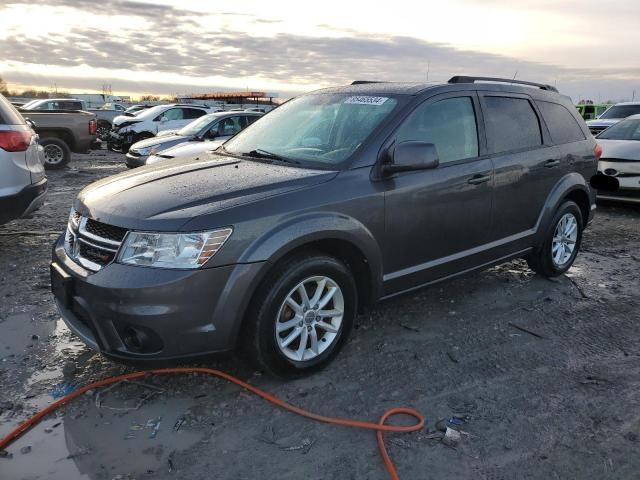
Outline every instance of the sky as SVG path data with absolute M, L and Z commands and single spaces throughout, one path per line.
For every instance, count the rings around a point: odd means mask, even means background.
M 638 60 L 640 0 L 395 0 L 391 2 L 330 0 L 318 2 L 292 1 L 259 1 L 223 2 L 212 0 L 151 1 L 101 0 L 0 0 L 0 74 L 13 90 L 33 86 L 50 89 L 52 85 L 72 93 L 98 91 L 107 83 L 116 94 L 178 94 L 247 89 L 278 93 L 283 98 L 322 87 L 348 83 L 356 79 L 395 81 L 443 82 L 458 74 L 507 77 L 553 84 L 576 100 L 584 98 L 601 101 L 640 98 L 640 64 Z

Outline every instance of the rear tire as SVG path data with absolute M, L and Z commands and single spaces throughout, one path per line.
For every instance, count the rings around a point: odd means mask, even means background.
M 71 152 L 69 146 L 63 140 L 56 138 L 46 138 L 40 140 L 39 143 L 43 148 L 44 152 L 44 167 L 47 169 L 59 169 L 64 167 L 71 159 Z
M 527 263 L 532 270 L 547 277 L 555 277 L 563 274 L 571 267 L 578 253 L 581 243 L 583 228 L 583 219 L 581 211 L 577 204 L 572 201 L 566 201 L 559 207 L 554 216 L 549 230 L 546 234 L 542 244 L 526 257 Z
M 278 377 L 293 378 L 312 373 L 325 367 L 338 353 L 349 335 L 357 310 L 357 290 L 354 278 L 348 267 L 336 258 L 318 252 L 306 251 L 276 265 L 258 289 L 247 313 L 243 330 L 244 340 L 243 348 L 253 362 L 268 372 Z M 306 293 L 306 299 L 303 295 L 302 288 Z

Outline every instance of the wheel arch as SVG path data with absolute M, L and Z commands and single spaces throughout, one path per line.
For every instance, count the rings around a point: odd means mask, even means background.
M 56 138 L 65 142 L 71 151 L 74 151 L 75 145 L 75 138 L 71 130 L 63 128 L 46 128 L 44 129 L 37 129 L 37 132 L 40 138 L 40 141 L 43 141 L 49 138 Z
M 593 195 L 590 187 L 584 177 L 576 172 L 571 172 L 561 178 L 548 195 L 537 222 L 536 233 L 536 240 L 538 244 L 544 236 L 548 229 L 555 213 L 559 206 L 566 200 L 573 200 L 579 207 L 583 216 L 583 228 L 589 220 Z

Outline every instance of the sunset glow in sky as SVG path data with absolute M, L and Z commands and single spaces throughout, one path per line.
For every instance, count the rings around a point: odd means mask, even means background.
M 560 90 L 575 97 L 599 100 L 630 98 L 636 88 L 640 97 L 640 67 L 638 60 L 640 2 L 633 0 L 602 1 L 486 0 L 364 2 L 326 1 L 320 2 L 258 1 L 224 2 L 185 0 L 178 2 L 44 0 L 40 2 L 7 1 L 0 4 L 0 73 L 12 89 L 34 86 L 49 88 L 53 83 L 70 91 L 99 91 L 104 83 L 111 84 L 114 92 L 168 94 L 245 88 L 279 92 L 284 96 L 324 86 L 342 84 L 355 79 L 427 81 L 444 81 L 456 73 L 514 77 L 556 84 Z

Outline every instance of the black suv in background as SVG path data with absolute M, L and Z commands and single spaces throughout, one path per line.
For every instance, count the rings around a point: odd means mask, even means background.
M 60 311 L 68 326 L 89 345 L 116 359 L 172 359 L 229 350 L 239 343 L 261 366 L 279 375 L 306 373 L 327 364 L 344 344 L 359 308 L 416 288 L 518 257 L 525 257 L 533 270 L 547 276 L 558 276 L 570 268 L 579 250 L 582 232 L 594 214 L 595 202 L 589 179 L 595 174 L 600 149 L 569 99 L 547 85 L 491 78 L 455 77 L 443 85 L 357 82 L 350 86 L 325 89 L 293 99 L 251 125 L 214 152 L 196 161 L 177 159 L 107 178 L 83 189 L 73 205 L 67 229 L 53 248 L 52 287 Z

